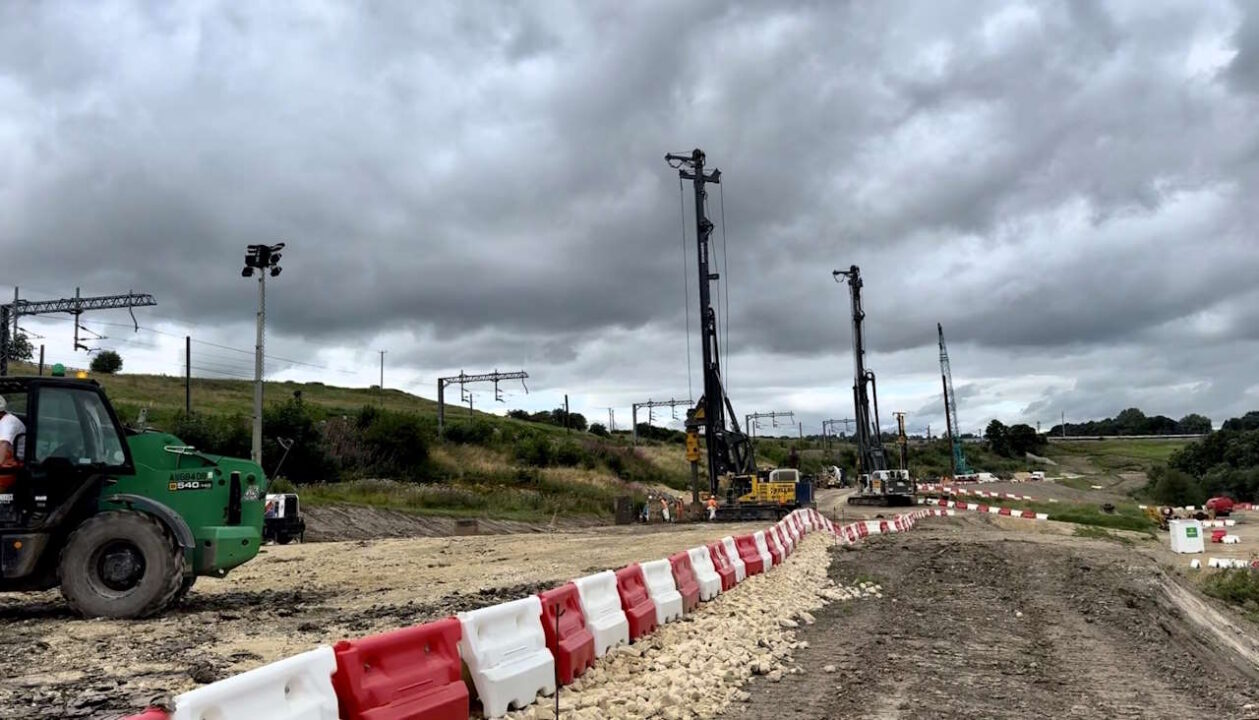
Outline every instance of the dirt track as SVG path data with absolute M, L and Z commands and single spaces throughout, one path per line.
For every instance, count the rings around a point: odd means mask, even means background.
M 807 672 L 754 686 L 752 702 L 727 710 L 728 718 L 993 718 L 1064 717 L 1105 718 L 1259 717 L 1259 635 L 1253 625 L 1235 621 L 1164 575 L 1145 552 L 1109 543 L 1046 534 L 1010 535 L 980 520 L 936 520 L 906 535 L 875 538 L 859 551 L 833 550 L 832 577 L 841 583 L 870 578 L 882 583 L 885 598 L 873 603 L 834 605 L 818 613 L 818 624 L 801 634 L 811 645 L 796 656 Z M 1218 635 L 1208 628 L 1235 623 Z

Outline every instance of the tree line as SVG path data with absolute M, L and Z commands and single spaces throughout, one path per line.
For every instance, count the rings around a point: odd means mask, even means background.
M 1200 414 L 1190 413 L 1178 420 L 1162 415 L 1148 416 L 1138 408 L 1127 408 L 1113 418 L 1081 423 L 1065 423 L 1065 436 L 1121 436 L 1142 435 L 1205 434 L 1212 432 L 1212 424 L 1210 419 Z M 1048 431 L 1050 435 L 1059 436 L 1064 434 L 1062 424 L 1057 424 Z

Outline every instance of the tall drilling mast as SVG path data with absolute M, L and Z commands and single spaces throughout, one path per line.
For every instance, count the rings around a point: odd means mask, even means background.
M 850 289 L 853 347 L 855 370 L 853 390 L 856 421 L 855 438 L 858 450 L 858 475 L 867 474 L 888 469 L 884 447 L 882 442 L 877 401 L 877 385 L 874 372 L 865 367 L 864 321 L 865 317 L 861 296 L 863 284 L 858 266 L 854 265 L 847 270 L 837 270 L 832 273 L 836 282 L 843 282 L 842 278 L 846 279 Z
M 698 260 L 699 292 L 704 388 L 703 395 L 688 415 L 688 428 L 703 428 L 707 456 L 707 468 L 711 493 L 716 496 L 720 476 L 728 474 L 743 475 L 756 472 L 750 439 L 740 430 L 736 415 L 722 384 L 716 312 L 711 303 L 711 284 L 720 278 L 719 273 L 710 272 L 709 244 L 714 225 L 706 216 L 706 183 L 720 183 L 720 169 L 705 174 L 705 155 L 701 149 L 694 149 L 690 154 L 666 154 L 666 161 L 678 170 L 681 178 L 693 182 Z
M 962 474 L 970 474 L 971 470 L 965 458 L 960 435 L 960 429 L 957 418 L 956 407 L 956 400 L 951 375 L 951 369 L 942 329 L 942 324 L 937 324 L 943 389 L 946 415 L 946 426 L 951 447 L 951 465 L 952 477 Z

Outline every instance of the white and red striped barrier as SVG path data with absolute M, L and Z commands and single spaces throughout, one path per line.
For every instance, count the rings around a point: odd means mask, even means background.
M 458 616 L 307 651 L 174 697 L 172 708 L 150 708 L 128 720 L 201 720 L 209 718 L 266 718 L 270 720 L 335 720 L 339 718 L 404 717 L 414 720 L 464 720 L 470 712 L 470 690 L 459 669 L 465 663 L 488 718 L 497 717 L 555 691 L 556 658 L 561 658 L 562 682 L 571 682 L 574 658 L 581 658 L 578 676 L 613 647 L 629 642 L 629 624 L 622 608 L 625 596 L 611 570 L 581 578 L 541 595 L 543 599 L 568 589 L 569 613 L 558 614 L 533 596 L 463 613 Z M 807 532 L 816 530 L 850 544 L 876 534 L 908 531 L 922 518 L 950 514 L 953 510 L 936 508 L 913 511 L 886 519 L 837 525 L 814 510 L 797 510 L 767 530 L 739 538 L 744 545 L 751 537 L 766 560 L 764 572 L 770 571 L 775 551 L 780 565 Z M 702 545 L 670 558 L 641 564 L 650 601 L 665 612 L 655 618 L 663 623 L 695 609 L 684 609 L 671 562 L 688 563 L 700 585 L 699 600 L 712 601 L 722 590 L 709 548 Z M 721 540 L 733 559 L 738 559 L 734 537 Z M 560 625 L 554 632 L 542 622 L 548 615 Z M 569 640 L 584 642 L 584 648 L 566 644 Z
M 948 509 L 961 510 L 967 510 L 995 515 L 1033 520 L 1049 520 L 1049 513 L 1039 513 L 1029 510 L 1020 510 L 983 504 L 949 500 L 942 498 L 935 500 L 919 498 L 919 505 L 930 505 Z
M 928 493 L 942 493 L 950 495 L 972 496 L 984 498 L 1029 501 L 1036 501 L 1032 496 L 1003 492 L 992 492 L 980 490 L 971 490 L 967 488 L 949 485 L 929 484 L 918 484 L 918 491 Z M 1049 502 L 1057 502 L 1050 498 Z

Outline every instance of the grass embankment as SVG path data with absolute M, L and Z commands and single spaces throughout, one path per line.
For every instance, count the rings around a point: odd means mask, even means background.
M 1103 528 L 1089 525 L 1082 525 L 1074 529 L 1073 536 L 1082 538 L 1099 539 L 1118 543 L 1123 545 L 1130 546 L 1135 544 L 1134 540 L 1130 537 L 1123 535 L 1117 535 Z
M 1230 569 L 1206 574 L 1201 583 L 1203 592 L 1238 607 L 1251 621 L 1259 623 L 1259 571 L 1244 569 Z
M 1086 471 L 1091 468 L 1101 472 L 1148 472 L 1154 465 L 1165 464 L 1172 453 L 1191 442 L 1185 439 L 1167 440 L 1138 440 L 1108 439 L 1099 441 L 1057 442 L 1048 443 L 1041 454 L 1071 469 L 1081 469 Z
M 1156 526 L 1135 503 L 1122 502 L 1114 504 L 1114 513 L 1106 513 L 1099 504 L 1060 502 L 1026 501 L 1022 500 L 973 498 L 964 496 L 950 499 L 963 501 L 969 504 L 979 504 L 1047 514 L 1050 520 L 1072 523 L 1087 526 L 1120 530 L 1127 530 L 1153 534 Z
M 601 437 L 550 425 L 448 406 L 446 412 L 447 438 L 435 438 L 437 403 L 396 389 L 346 388 L 317 383 L 265 382 L 265 395 L 269 411 L 301 396 L 302 414 L 310 418 L 311 430 L 299 444 L 321 447 L 331 460 L 319 466 L 336 477 L 302 471 L 297 446 L 280 472 L 291 477 L 307 505 L 349 504 L 391 508 L 419 514 L 492 517 L 530 521 L 548 520 L 554 515 L 611 516 L 617 497 L 642 498 L 652 487 L 665 486 L 681 491 L 689 488 L 689 471 L 682 444 L 642 440 L 638 448 L 631 448 L 628 434 Z M 355 421 L 366 407 L 417 418 L 424 462 L 410 466 L 406 483 L 373 479 L 387 475 L 347 463 L 347 433 L 355 433 Z M 193 441 L 205 450 L 237 456 L 248 455 L 248 419 L 252 412 L 253 385 L 246 380 L 192 379 L 191 404 L 195 416 L 214 419 L 212 426 L 221 432 Z M 124 424 L 133 424 L 144 407 L 150 426 L 172 430 L 180 424 L 184 409 L 184 378 L 133 374 L 91 375 L 105 390 Z M 293 438 L 294 428 L 283 429 L 269 420 L 265 432 L 266 470 L 271 473 L 281 454 L 269 432 Z M 19 366 L 16 373 L 34 374 L 36 368 Z M 358 455 L 371 454 L 358 445 Z

